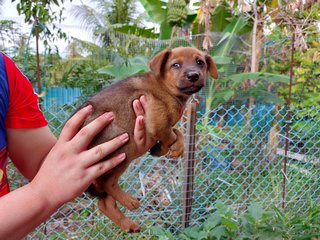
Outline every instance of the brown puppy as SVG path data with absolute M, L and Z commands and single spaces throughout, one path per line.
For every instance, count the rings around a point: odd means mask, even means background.
M 126 152 L 126 160 L 103 176 L 97 179 L 89 189 L 90 193 L 96 193 L 100 198 L 98 204 L 101 211 L 124 230 L 128 232 L 138 232 L 140 228 L 138 224 L 125 216 L 118 208 L 116 202 L 118 202 L 130 210 L 135 209 L 139 207 L 139 201 L 135 198 L 122 190 L 118 184 L 118 180 L 132 160 L 140 156 L 137 152 L 135 143 L 133 139 L 133 133 L 136 116 L 132 108 L 132 103 L 134 99 L 138 99 L 141 95 L 145 95 L 148 101 L 148 107 L 145 113 L 145 129 L 150 138 L 158 142 L 150 151 L 152 155 L 157 156 L 165 155 L 170 150 L 170 157 L 176 158 L 182 155 L 184 150 L 184 143 L 182 133 L 173 127 L 181 117 L 184 107 L 189 96 L 197 92 L 204 86 L 208 71 L 212 77 L 216 79 L 218 78 L 217 68 L 210 56 L 194 48 L 188 47 L 179 47 L 174 49 L 161 51 L 150 62 L 150 67 L 151 71 L 144 74 L 129 77 L 103 90 L 86 101 L 81 108 L 89 104 L 93 106 L 93 113 L 89 116 L 84 125 L 106 112 L 114 112 L 114 121 L 92 141 L 89 148 L 107 141 L 123 133 L 128 132 L 130 139 L 128 143 L 112 155 L 122 152 Z

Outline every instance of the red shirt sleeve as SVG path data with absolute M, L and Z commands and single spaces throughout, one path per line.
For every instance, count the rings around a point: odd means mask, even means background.
M 6 117 L 6 128 L 36 128 L 46 126 L 48 123 L 39 107 L 38 100 L 38 95 L 35 93 L 31 84 L 25 75 L 23 75 L 12 60 L 3 54 L 5 63 L 8 81 L 9 91 L 9 106 L 8 111 Z

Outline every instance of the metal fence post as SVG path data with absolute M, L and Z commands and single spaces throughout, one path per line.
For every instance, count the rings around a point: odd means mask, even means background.
M 184 170 L 183 193 L 183 199 L 182 197 L 183 204 L 182 227 L 185 228 L 189 226 L 190 222 L 190 217 L 192 210 L 193 189 L 194 181 L 195 154 L 196 123 L 197 121 L 197 110 L 199 105 L 197 100 L 193 99 L 187 106 L 186 113 L 186 119 L 187 117 L 186 124 L 185 142 L 184 165 Z

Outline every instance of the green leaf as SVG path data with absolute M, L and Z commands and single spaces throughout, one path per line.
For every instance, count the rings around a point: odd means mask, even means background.
M 198 234 L 197 239 L 199 240 L 203 240 L 204 238 L 204 240 L 208 239 L 209 235 L 209 233 L 204 231 L 200 231 Z
M 226 212 L 227 210 L 227 206 L 225 204 L 224 205 L 222 201 L 218 200 L 217 200 L 215 204 L 215 207 L 220 214 L 222 214 Z
M 217 64 L 222 64 L 220 65 L 225 64 L 230 64 L 232 60 L 232 58 L 231 57 L 223 56 L 214 56 L 212 57 L 216 65 Z
M 212 14 L 211 19 L 212 23 L 212 32 L 223 32 L 223 31 L 230 23 L 229 19 L 232 17 L 230 9 L 229 10 L 225 2 L 223 2 L 223 3 L 217 6 Z
M 232 230 L 236 231 L 234 230 L 238 230 L 238 224 L 236 220 L 229 218 L 222 218 L 221 223 L 222 221 L 222 224 L 226 226 L 228 229 Z
M 214 97 L 222 102 L 222 100 L 225 102 L 229 101 L 235 93 L 235 91 L 231 89 L 224 89 L 226 90 L 222 90 L 216 93 Z
M 216 215 L 212 215 L 205 221 L 203 225 L 204 225 L 203 228 L 205 231 L 209 231 L 213 229 L 221 223 L 221 217 L 219 215 L 215 214 Z
M 232 34 L 233 35 L 239 33 L 243 27 L 245 27 L 247 24 L 247 19 L 241 16 L 236 16 L 227 26 L 224 30 L 224 32 L 228 32 Z
M 151 227 L 151 229 L 152 234 L 154 234 L 156 236 L 160 236 L 164 234 L 165 234 L 165 233 L 163 229 L 157 226 L 155 226 Z
M 264 211 L 261 206 L 257 203 L 252 203 L 248 208 L 248 214 L 250 214 L 257 223 L 260 219 L 261 219 L 264 212 Z
M 155 226 L 153 227 L 151 227 L 151 231 L 153 234 L 153 235 L 157 236 L 159 240 L 173 240 L 175 239 L 173 235 L 170 231 L 170 230 L 167 229 L 165 230 L 159 227 Z
M 136 56 L 128 59 L 128 63 L 126 64 L 123 63 L 119 66 L 111 65 L 97 69 L 98 73 L 107 74 L 111 76 L 116 80 L 120 80 L 132 75 L 149 71 L 148 62 L 147 58 L 146 58 L 142 56 Z
M 188 28 L 190 28 L 195 20 L 197 16 L 197 14 L 195 13 L 188 13 L 185 24 L 184 23 L 183 27 Z
M 113 77 L 115 81 L 116 80 L 120 80 L 132 75 L 139 73 L 148 71 L 148 67 L 144 64 L 135 63 L 133 64 L 125 65 L 125 64 L 120 67 L 111 65 L 98 69 L 98 73 L 107 74 Z
M 197 239 L 198 237 L 199 231 L 200 231 L 199 227 L 195 226 L 196 227 L 191 227 L 184 229 L 183 234 L 187 237 L 193 239 Z
M 154 39 L 159 37 L 159 34 L 154 33 L 154 29 L 141 28 L 135 25 L 125 25 L 118 27 L 114 27 L 113 29 L 118 32 L 129 34 L 133 34 L 139 36 L 147 38 L 152 38 Z M 105 31 L 104 32 L 105 34 Z
M 159 0 L 140 0 L 140 1 L 146 12 L 152 21 L 153 21 L 160 24 L 166 20 L 166 12 L 167 10 L 163 7 L 167 5 L 163 2 Z
M 163 21 L 162 23 L 161 21 L 160 28 L 160 39 L 170 39 L 172 30 L 172 27 L 166 22 L 168 21 Z
M 227 232 L 224 226 L 220 226 L 216 228 L 215 228 L 211 231 L 210 232 L 210 237 L 215 237 L 213 238 L 219 240 L 223 237 L 227 236 Z
M 220 40 L 217 45 L 218 46 L 216 50 L 215 55 L 222 56 L 228 56 L 232 50 L 234 45 L 235 45 L 237 38 L 237 33 L 247 24 L 247 20 L 242 17 L 238 17 L 234 19 L 233 19 L 224 30 L 224 35 Z
M 282 240 L 283 238 L 281 234 L 282 233 L 275 233 L 268 231 L 264 232 L 261 233 L 257 235 L 259 235 L 258 238 L 260 240 Z M 307 238 L 310 239 L 312 238 Z
M 269 82 L 280 83 L 288 83 L 291 77 L 284 75 L 270 73 L 256 72 L 246 72 L 244 73 L 235 74 L 228 76 L 224 77 L 223 80 L 230 80 L 234 82 L 234 86 L 238 86 L 244 81 L 249 79 L 256 80 L 261 80 Z

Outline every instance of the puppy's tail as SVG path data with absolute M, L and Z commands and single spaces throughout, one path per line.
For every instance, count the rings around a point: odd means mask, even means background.
M 108 194 L 106 192 L 102 192 L 98 191 L 94 185 L 92 184 L 91 184 L 86 191 L 93 196 L 101 198 L 103 198 L 107 197 Z

